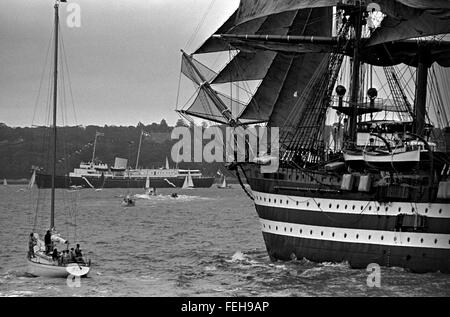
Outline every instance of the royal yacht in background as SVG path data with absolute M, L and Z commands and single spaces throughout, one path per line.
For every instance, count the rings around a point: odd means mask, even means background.
M 214 181 L 214 177 L 205 177 L 200 170 L 187 170 L 175 168 L 170 168 L 169 162 L 166 156 L 165 167 L 149 169 L 138 168 L 142 137 L 145 132 L 142 131 L 137 155 L 136 168 L 131 168 L 128 164 L 128 160 L 123 158 L 116 157 L 114 166 L 109 166 L 104 163 L 95 163 L 95 153 L 97 137 L 103 135 L 97 132 L 95 137 L 92 158 L 91 162 L 86 163 L 81 161 L 80 165 L 67 175 L 62 175 L 56 176 L 55 184 L 56 188 L 144 188 L 147 178 L 150 178 L 152 188 L 180 188 L 184 185 L 185 180 L 191 178 L 193 183 L 192 187 L 199 188 L 207 188 L 211 187 Z M 36 174 L 36 183 L 39 188 L 50 188 L 51 184 L 51 179 L 50 175 L 38 170 Z
M 280 155 L 271 159 L 280 161 L 277 173 L 262 173 L 259 159 L 231 164 L 239 179 L 246 178 L 251 190 L 241 186 L 254 201 L 268 254 L 272 260 L 307 259 L 318 262 L 347 262 L 354 268 L 364 268 L 371 263 L 407 268 L 415 272 L 450 272 L 450 99 L 449 93 L 450 42 L 446 34 L 450 32 L 450 1 L 400 0 L 345 1 L 341 0 L 294 1 L 280 0 L 241 0 L 238 9 L 205 43 L 192 54 L 182 53 L 182 73 L 198 87 L 194 101 L 178 111 L 184 115 L 206 119 L 233 127 L 260 124 L 280 128 Z M 247 102 L 239 104 L 245 109 L 235 116 L 230 106 L 240 102 L 220 91 L 219 84 L 230 83 L 238 89 L 255 80 L 259 82 Z M 217 73 L 199 61 L 205 53 L 230 52 L 230 62 Z

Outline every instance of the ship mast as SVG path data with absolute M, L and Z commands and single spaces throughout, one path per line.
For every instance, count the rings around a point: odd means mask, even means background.
M 416 134 L 422 137 L 424 136 L 425 121 L 426 113 L 426 107 L 427 85 L 428 67 L 426 47 L 422 47 L 418 53 L 418 60 L 416 80 L 416 92 L 414 108 L 415 110 L 415 134 Z
M 55 12 L 55 25 L 54 48 L 54 66 L 53 89 L 53 122 L 52 126 L 53 134 L 52 160 L 51 181 L 51 210 L 50 225 L 50 229 L 54 228 L 55 224 L 54 217 L 55 219 L 55 189 L 56 167 L 56 157 L 57 135 L 57 128 L 56 124 L 57 118 L 57 87 L 58 65 L 58 43 L 59 11 L 58 13 L 59 5 L 59 0 L 57 0 L 54 6 Z
M 350 105 L 351 109 L 349 119 L 349 127 L 348 140 L 350 143 L 351 148 L 356 144 L 357 132 L 357 122 L 358 112 L 357 107 L 359 99 L 360 81 L 360 67 L 361 63 L 360 54 L 360 46 L 362 30 L 362 8 L 360 5 L 355 11 L 353 17 L 353 21 L 355 34 L 355 38 L 353 42 L 353 56 L 352 71 L 351 84 Z

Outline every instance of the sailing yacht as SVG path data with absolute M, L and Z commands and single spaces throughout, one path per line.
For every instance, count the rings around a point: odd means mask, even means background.
M 6 178 L 4 178 L 3 183 L 4 186 L 7 186 L 8 185 L 7 182 Z
M 90 261 L 86 262 L 80 258 L 75 260 L 71 259 L 66 260 L 52 248 L 58 245 L 60 250 L 65 249 L 69 250 L 69 241 L 62 238 L 55 228 L 55 193 L 56 151 L 57 137 L 56 133 L 57 129 L 56 114 L 58 102 L 57 100 L 58 92 L 57 88 L 58 78 L 58 50 L 59 12 L 60 1 L 56 0 L 54 7 L 54 23 L 55 27 L 54 38 L 54 66 L 53 89 L 53 113 L 52 136 L 52 177 L 51 198 L 50 225 L 48 230 L 46 240 L 49 240 L 47 245 L 41 240 L 38 233 L 32 232 L 29 237 L 29 250 L 27 256 L 27 272 L 32 275 L 46 277 L 66 277 L 70 275 L 77 276 L 86 276 L 90 269 Z M 35 171 L 31 179 L 34 180 Z
M 182 186 L 183 189 L 190 189 L 194 188 L 194 185 L 190 171 L 189 169 L 188 171 L 188 175 L 186 177 L 184 182 Z
M 177 111 L 184 115 L 205 119 L 234 128 L 258 123 L 270 128 L 279 127 L 280 153 L 268 158 L 280 162 L 276 173 L 262 173 L 260 157 L 251 162 L 234 162 L 228 166 L 239 177 L 245 177 L 252 190 L 242 187 L 254 203 L 268 255 L 273 260 L 306 259 L 317 262 L 348 262 L 353 268 L 366 268 L 370 264 L 401 267 L 416 272 L 450 272 L 450 125 L 448 68 L 450 64 L 450 1 L 414 0 L 295 0 L 241 0 L 234 14 L 192 54 L 182 53 L 182 74 L 197 86 L 193 100 Z M 230 62 L 216 72 L 200 61 L 203 54 L 229 51 Z M 224 95 L 218 84 L 247 88 L 251 81 L 259 81 L 246 101 L 234 101 L 236 93 Z M 244 109 L 236 115 L 230 106 L 240 104 Z M 333 135 L 329 127 L 336 127 Z
M 226 178 L 225 175 L 222 175 L 222 181 L 220 185 L 218 185 L 218 188 L 221 189 L 226 189 L 231 188 L 231 186 L 227 184 Z

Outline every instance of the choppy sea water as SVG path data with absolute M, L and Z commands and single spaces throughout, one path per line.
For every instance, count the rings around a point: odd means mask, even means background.
M 121 207 L 121 197 L 128 192 L 124 189 L 105 189 L 101 191 L 86 189 L 77 191 L 57 190 L 57 205 L 56 228 L 70 240 L 80 242 L 84 255 L 90 258 L 93 264 L 88 278 L 83 278 L 79 287 L 74 287 L 64 279 L 51 279 L 27 276 L 25 258 L 28 246 L 28 236 L 35 225 L 42 236 L 49 225 L 49 190 L 27 191 L 25 186 L 11 186 L 0 186 L 0 296 L 143 296 L 182 297 L 291 296 L 450 296 L 450 275 L 438 273 L 414 274 L 399 268 L 381 268 L 381 287 L 368 287 L 367 282 L 369 271 L 352 269 L 345 263 L 313 263 L 303 259 L 289 262 L 271 262 L 267 255 L 254 205 L 237 185 L 228 190 L 214 188 L 185 190 L 177 189 L 158 190 L 159 196 L 147 200 L 138 199 L 135 207 Z M 170 198 L 171 192 L 178 192 L 179 198 Z M 142 189 L 132 189 L 133 193 L 142 193 Z M 43 201 L 36 208 L 36 200 Z

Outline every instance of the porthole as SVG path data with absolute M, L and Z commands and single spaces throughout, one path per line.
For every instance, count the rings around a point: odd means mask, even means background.
M 384 236 L 381 236 L 381 240 L 384 240 Z
M 275 230 L 276 228 L 276 232 L 278 230 L 278 226 L 276 226 Z
M 269 224 L 269 229 L 271 229 L 271 226 Z
M 334 231 L 332 234 L 332 237 L 336 236 L 335 235 Z
M 386 213 L 389 209 L 387 206 L 385 209 Z
M 356 207 L 354 204 L 352 208 L 354 211 Z
M 296 203 L 297 207 L 299 204 L 298 200 Z
M 310 232 L 311 236 L 313 233 L 312 229 Z
M 440 209 L 439 212 L 440 215 L 442 213 L 442 209 Z
M 348 237 L 347 236 L 346 232 L 344 235 L 344 238 Z
M 321 235 L 322 237 L 324 233 L 324 232 L 322 230 Z
M 285 226 L 284 229 L 285 233 L 287 230 Z
M 299 233 L 302 234 L 302 229 L 301 230 L 300 228 Z
M 368 237 L 369 241 L 371 239 L 371 235 L 369 235 Z
M 294 229 L 290 228 L 290 232 L 294 231 L 292 230 Z
M 329 208 L 332 208 L 332 204 L 329 204 Z
M 369 205 L 369 211 L 373 210 L 372 209 L 371 205 L 370 207 Z
M 289 203 L 289 201 L 287 199 L 286 202 L 287 206 Z
M 428 208 L 426 208 L 425 211 L 425 213 L 428 213 Z
M 412 212 L 415 212 L 415 208 L 412 208 Z
M 339 203 L 336 207 L 336 209 L 339 209 Z
M 321 204 L 322 203 L 319 203 L 317 204 L 320 209 Z
M 307 205 L 308 208 L 309 206 L 309 202 L 308 201 L 306 205 Z
M 407 240 L 407 242 L 410 242 L 410 237 L 408 237 Z
M 377 209 L 377 211 L 380 211 L 380 206 L 378 206 Z
M 422 244 L 424 241 L 423 237 L 420 241 Z
M 276 201 L 278 200 L 274 199 L 274 203 L 278 202 Z
M 398 211 L 401 212 L 401 207 L 400 208 L 399 206 Z
M 357 234 L 356 237 L 357 240 L 359 238 L 359 234 Z
M 437 244 L 438 240 L 436 239 L 435 238 L 434 243 Z
M 347 209 L 348 207 L 349 206 L 345 205 L 344 209 Z
M 394 237 L 394 242 L 398 241 L 397 240 L 397 237 Z

